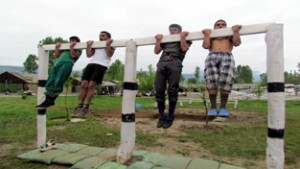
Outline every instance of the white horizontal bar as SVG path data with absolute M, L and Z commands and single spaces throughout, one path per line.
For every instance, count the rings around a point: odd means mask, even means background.
M 266 32 L 268 26 L 276 23 L 264 23 L 262 24 L 246 25 L 242 25 L 242 29 L 240 31 L 240 35 L 246 35 L 264 33 Z M 114 40 L 112 44 L 110 45 L 113 47 L 124 47 L 126 46 L 126 42 L 130 40 L 135 41 L 136 45 L 139 46 L 149 45 L 153 45 L 155 44 L 155 40 L 154 36 L 152 37 L 140 38 L 124 40 Z M 213 38 L 218 37 L 224 37 L 233 35 L 233 33 L 230 26 L 230 28 L 220 29 L 212 29 L 211 37 Z M 186 39 L 189 40 L 203 40 L 204 36 L 202 32 L 198 31 L 199 32 L 190 32 Z M 167 42 L 171 42 L 180 41 L 180 37 L 177 33 L 177 35 L 164 35 L 163 40 L 162 38 L 162 43 Z M 107 45 L 105 45 L 106 41 L 95 41 L 93 44 L 92 48 L 103 48 Z M 76 43 L 75 49 L 86 49 L 86 42 Z M 43 45 L 44 50 L 48 51 L 50 50 L 54 50 L 56 45 L 52 44 L 50 45 Z M 66 43 L 61 45 L 60 49 L 69 49 L 69 43 Z

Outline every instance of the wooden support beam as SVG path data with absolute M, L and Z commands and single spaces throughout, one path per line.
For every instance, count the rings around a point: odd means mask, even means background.
M 285 104 L 284 81 L 284 69 L 283 34 L 283 24 L 275 24 L 269 26 L 267 31 L 265 40 L 267 45 L 267 60 L 268 94 L 268 136 L 267 141 L 266 160 L 268 169 L 284 169 L 284 162 L 285 158 L 284 149 L 284 140 L 285 118 Z
M 132 39 L 122 40 L 118 40 L 114 39 L 113 43 L 110 45 L 113 47 L 126 47 L 126 42 L 130 40 L 135 42 L 137 46 L 154 45 L 155 43 L 155 39 L 153 34 L 153 37 L 149 37 Z M 240 35 L 246 35 L 255 34 L 266 33 L 267 29 L 268 26 L 275 23 L 262 23 L 264 24 L 244 25 L 243 25 L 241 30 L 240 31 Z M 233 33 L 230 26 L 229 28 L 221 29 L 213 29 L 211 35 L 212 38 L 219 37 L 233 36 Z M 195 41 L 196 40 L 203 40 L 204 36 L 202 32 L 198 31 L 199 32 L 190 32 L 186 39 L 189 40 Z M 177 33 L 177 35 L 164 35 L 163 40 L 162 38 L 162 43 L 167 42 L 171 42 L 180 41 L 180 37 Z M 105 41 L 95 41 L 92 47 L 93 48 L 103 48 L 107 45 Z M 86 42 L 76 43 L 75 49 L 86 49 Z M 50 45 L 43 45 L 44 50 L 48 51 L 50 50 L 54 50 L 56 45 L 52 44 Z M 69 49 L 69 43 L 65 43 L 64 45 L 63 43 L 60 49 Z

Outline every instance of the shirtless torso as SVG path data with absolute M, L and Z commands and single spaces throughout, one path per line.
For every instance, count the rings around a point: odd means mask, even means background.
M 219 38 L 211 39 L 210 52 L 231 52 L 233 48 L 233 46 L 231 38 L 227 37 L 223 38 Z
M 239 34 L 239 30 L 241 29 L 241 25 L 234 25 L 233 27 L 232 25 L 233 36 L 229 37 L 214 38 L 210 38 L 210 35 L 212 30 L 210 29 L 206 29 L 202 30 L 203 34 L 204 34 L 203 45 L 202 45 L 204 49 L 209 49 L 210 52 L 230 52 L 232 51 L 234 46 L 238 46 L 242 43 L 241 42 Z M 219 29 L 226 28 L 226 24 L 224 23 L 222 24 L 216 24 L 219 25 L 215 27 L 215 29 Z

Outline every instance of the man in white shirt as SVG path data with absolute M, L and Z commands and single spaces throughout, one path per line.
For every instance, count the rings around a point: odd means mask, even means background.
M 89 106 L 92 100 L 95 93 L 95 89 L 97 84 L 101 84 L 104 76 L 106 72 L 108 66 L 114 53 L 115 49 L 115 48 L 111 47 L 111 43 L 114 41 L 111 39 L 111 35 L 109 32 L 105 31 L 101 31 L 99 37 L 100 41 L 106 41 L 106 48 L 97 49 L 93 49 L 92 46 L 93 42 L 92 40 L 88 41 L 87 40 L 87 45 L 86 54 L 88 58 L 91 58 L 90 62 L 85 68 L 82 76 L 81 89 L 79 97 L 79 103 L 77 107 L 75 109 L 74 116 L 84 116 L 89 110 Z

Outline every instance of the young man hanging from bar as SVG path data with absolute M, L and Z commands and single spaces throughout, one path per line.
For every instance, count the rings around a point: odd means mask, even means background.
M 111 59 L 115 51 L 115 48 L 110 46 L 112 45 L 113 39 L 111 39 L 111 35 L 109 32 L 105 31 L 101 31 L 99 35 L 99 40 L 102 41 L 106 41 L 106 47 L 104 48 L 96 49 L 92 48 L 94 41 L 92 40 L 87 41 L 87 45 L 86 54 L 88 58 L 91 58 L 90 62 L 85 68 L 82 77 L 81 88 L 79 96 L 79 102 L 77 107 L 75 108 L 74 112 L 74 116 L 81 117 L 86 115 L 89 111 L 89 105 L 90 105 L 95 94 L 95 91 L 97 84 L 101 84 L 103 80 L 103 78 L 109 65 L 111 61 Z
M 36 107 L 38 108 L 46 108 L 55 104 L 55 100 L 63 90 L 64 84 L 66 82 L 70 75 L 72 71 L 74 63 L 78 60 L 81 54 L 81 50 L 78 50 L 74 49 L 74 45 L 75 46 L 77 42 L 80 42 L 80 39 L 76 36 L 72 36 L 69 38 L 70 44 L 70 50 L 60 50 L 61 43 L 56 43 L 55 48 L 55 57 L 58 58 L 51 70 L 49 74 L 47 82 L 45 87 L 46 89 L 45 96 L 46 94 L 46 99 L 41 104 Z
M 226 107 L 227 102 L 229 94 L 231 91 L 234 80 L 236 76 L 235 63 L 234 58 L 231 52 L 234 46 L 239 46 L 241 43 L 239 32 L 242 26 L 240 25 L 235 25 L 231 27 L 233 32 L 233 36 L 229 37 L 224 37 L 212 38 L 210 37 L 211 33 L 211 29 L 206 29 L 202 30 L 204 37 L 202 48 L 209 49 L 209 53 L 205 61 L 205 66 L 204 75 L 206 82 L 206 87 L 208 91 L 211 105 L 210 109 L 207 116 L 216 116 L 218 115 L 224 117 L 228 117 L 229 113 Z M 214 25 L 214 29 L 222 29 L 227 27 L 227 23 L 221 19 L 216 21 Z M 216 102 L 218 90 L 218 85 L 220 88 L 221 102 L 219 111 L 217 108 Z
M 177 24 L 171 24 L 169 27 L 169 33 L 172 35 L 179 34 L 180 38 L 180 42 L 162 43 L 163 35 L 158 33 L 155 37 L 156 41 L 154 52 L 155 54 L 159 54 L 162 50 L 163 51 L 160 58 L 158 64 L 157 62 L 157 67 L 155 81 L 156 98 L 158 109 L 159 115 L 159 119 L 157 123 L 157 128 L 162 128 L 166 129 L 172 126 L 174 118 L 174 114 L 177 102 L 178 96 L 179 85 L 183 64 L 182 66 L 182 61 L 184 60 L 186 53 L 192 43 L 191 41 L 186 41 L 186 37 L 188 34 L 188 32 L 182 30 L 181 26 Z M 167 90 L 169 101 L 169 107 L 167 117 L 164 112 L 165 108 L 165 91 L 168 84 L 168 90 Z

